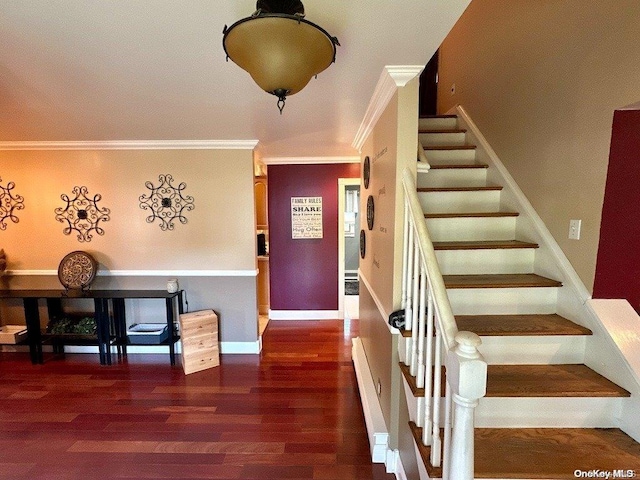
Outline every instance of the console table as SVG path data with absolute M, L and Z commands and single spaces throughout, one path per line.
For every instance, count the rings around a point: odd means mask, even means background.
M 165 299 L 169 352 L 171 365 L 175 365 L 175 343 L 179 339 L 174 332 L 175 307 L 177 302 L 178 313 L 183 313 L 183 290 L 172 293 L 162 290 L 90 290 L 86 291 L 42 290 L 0 290 L 0 298 L 9 299 L 21 299 L 23 302 L 31 361 L 35 364 L 43 363 L 42 345 L 43 341 L 42 337 L 38 307 L 38 301 L 42 299 L 46 300 L 50 317 L 61 312 L 61 300 L 66 299 L 93 299 L 94 303 L 97 332 L 97 341 L 101 364 L 111 365 L 111 351 L 110 306 L 114 322 L 114 332 L 115 344 L 120 352 L 126 353 L 127 345 L 125 299 Z

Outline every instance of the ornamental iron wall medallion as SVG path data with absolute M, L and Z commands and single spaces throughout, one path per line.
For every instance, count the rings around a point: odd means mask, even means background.
M 367 223 L 368 229 L 371 230 L 373 229 L 374 221 L 374 199 L 372 195 L 369 195 L 367 201 L 367 209 L 366 213 Z
M 363 181 L 365 189 L 368 189 L 370 181 L 370 157 L 366 156 L 364 160 L 363 171 Z
M 140 208 L 151 211 L 151 215 L 146 218 L 146 223 L 153 223 L 156 219 L 160 219 L 160 228 L 164 231 L 169 230 L 173 230 L 175 226 L 173 222 L 177 219 L 183 224 L 187 224 L 187 219 L 184 215 L 184 212 L 194 210 L 194 198 L 191 196 L 183 196 L 183 190 L 186 189 L 186 183 L 182 182 L 177 187 L 172 185 L 173 178 L 170 174 L 159 175 L 159 180 L 160 184 L 156 187 L 149 181 L 145 182 L 145 186 L 152 192 L 148 195 L 144 194 L 139 197 L 140 203 Z
M 11 192 L 15 187 L 15 182 L 9 182 L 6 187 L 0 186 L 0 230 L 6 230 L 7 226 L 6 220 L 9 219 L 14 223 L 18 223 L 19 219 L 14 212 L 24 208 L 24 198 L 19 195 L 15 195 Z M 2 180 L 0 177 L 0 183 Z
M 110 220 L 110 210 L 107 208 L 99 208 L 98 203 L 102 198 L 100 194 L 95 194 L 92 199 L 88 197 L 88 189 L 84 186 L 79 187 L 75 186 L 72 191 L 75 197 L 71 198 L 65 194 L 61 194 L 61 199 L 66 202 L 66 207 L 59 207 L 55 209 L 56 216 L 56 220 L 62 223 L 67 223 L 67 227 L 62 230 L 65 235 L 70 235 L 73 230 L 79 232 L 77 237 L 79 242 L 89 242 L 93 238 L 92 231 L 100 235 L 104 235 L 104 231 L 99 224 Z

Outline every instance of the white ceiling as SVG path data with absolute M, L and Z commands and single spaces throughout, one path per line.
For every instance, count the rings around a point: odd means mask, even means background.
M 336 157 L 357 155 L 352 145 L 384 65 L 425 65 L 470 0 L 304 0 L 307 19 L 323 27 L 340 41 L 336 62 L 302 91 L 288 99 L 282 116 L 276 108 L 276 98 L 259 90 L 246 72 L 226 60 L 222 44 L 222 28 L 255 11 L 254 0 L 0 0 L 0 142 L 152 140 L 258 140 L 261 154 L 267 157 Z

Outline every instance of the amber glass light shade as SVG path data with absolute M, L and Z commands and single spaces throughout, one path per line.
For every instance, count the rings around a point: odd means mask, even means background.
M 333 63 L 335 59 L 337 40 L 320 27 L 300 17 L 286 14 L 260 14 L 240 20 L 224 31 L 223 45 L 228 58 L 250 74 L 254 81 L 265 91 L 277 96 L 283 107 L 285 97 L 297 93 L 305 87 L 311 78 L 323 71 Z

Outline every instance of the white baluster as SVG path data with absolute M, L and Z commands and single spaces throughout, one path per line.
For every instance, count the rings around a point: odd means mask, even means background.
M 412 323 L 412 339 L 411 358 L 410 371 L 411 375 L 415 377 L 417 373 L 417 366 L 418 360 L 417 355 L 418 333 L 419 298 L 420 266 L 420 255 L 418 239 L 414 237 L 413 276 L 413 300 Z
M 407 245 L 407 269 L 406 273 L 407 295 L 407 299 L 405 307 L 405 330 L 410 331 L 412 326 L 410 321 L 413 317 L 413 290 L 412 286 L 413 272 L 414 237 L 414 229 L 410 218 L 409 239 Z M 405 358 L 404 362 L 407 367 L 411 364 L 412 338 L 407 338 L 405 345 Z
M 428 288 L 427 295 L 427 304 L 426 333 L 425 338 L 427 342 L 426 346 L 425 363 L 425 404 L 424 408 L 425 416 L 425 421 L 424 425 L 426 426 L 423 430 L 423 443 L 426 445 L 431 445 L 432 437 L 431 422 L 433 417 L 432 410 L 433 361 L 434 339 L 434 307 L 432 291 Z
M 436 333 L 434 359 L 433 388 L 433 409 L 432 432 L 431 464 L 435 467 L 441 466 L 442 448 L 440 434 L 440 420 L 442 376 L 442 340 L 438 326 L 436 324 Z
M 421 258 L 420 265 L 420 282 L 419 305 L 418 331 L 417 366 L 416 378 L 417 388 L 424 388 L 425 384 L 425 313 L 427 305 L 426 296 L 427 277 L 426 276 L 426 268 Z
M 448 378 L 451 383 L 453 403 L 454 408 L 449 473 L 450 477 L 457 480 L 473 480 L 474 476 L 474 413 L 479 399 L 486 394 L 486 379 L 487 365 L 477 349 L 481 342 L 480 338 L 472 332 L 458 332 L 455 337 L 457 344 L 456 348 L 447 357 L 447 372 Z
M 444 404 L 445 412 L 444 434 L 443 455 L 443 463 L 442 480 L 449 480 L 449 461 L 451 457 L 451 440 L 452 418 L 452 395 L 450 383 L 445 380 L 445 406 Z

